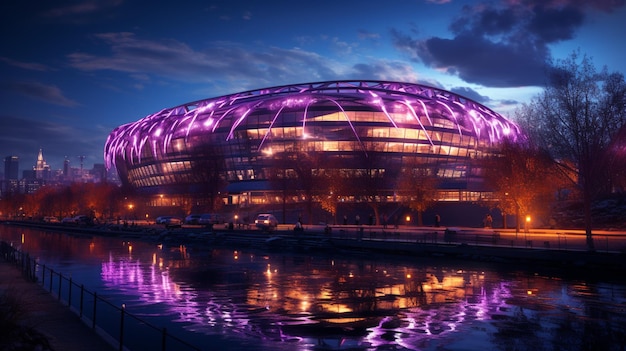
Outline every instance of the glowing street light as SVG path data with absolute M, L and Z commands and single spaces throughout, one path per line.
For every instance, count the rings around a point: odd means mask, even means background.
M 529 240 L 528 242 L 527 233 L 528 235 L 531 220 L 531 216 L 529 215 L 527 215 L 525 219 L 525 237 L 526 245 L 529 245 Z
M 128 203 L 128 209 L 129 211 L 128 214 L 130 220 L 132 216 L 133 218 L 133 212 L 134 206 L 131 202 L 129 205 Z

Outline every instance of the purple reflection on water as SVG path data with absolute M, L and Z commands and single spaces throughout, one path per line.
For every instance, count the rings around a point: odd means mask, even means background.
M 181 246 L 169 248 L 141 242 L 131 243 L 113 238 L 72 238 L 59 234 L 25 231 L 24 243 L 15 233 L 15 243 L 49 263 L 62 266 L 63 271 L 118 303 L 125 303 L 128 312 L 168 328 L 179 337 L 198 345 L 205 345 L 208 337 L 218 336 L 239 342 L 257 350 L 331 350 L 354 349 L 368 350 L 503 349 L 578 349 L 591 342 L 609 350 L 624 346 L 626 286 L 623 282 L 571 281 L 513 271 L 502 273 L 486 265 L 463 262 L 430 261 L 370 260 L 362 258 L 298 255 Z M 3 227 L 2 238 L 10 235 Z M 75 270 L 84 272 L 76 277 Z

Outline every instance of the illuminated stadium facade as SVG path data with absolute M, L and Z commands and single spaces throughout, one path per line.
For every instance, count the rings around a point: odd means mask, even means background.
M 338 201 L 351 203 L 364 201 L 362 193 L 333 191 L 331 173 L 345 181 L 364 174 L 377 179 L 375 202 L 399 202 L 395 189 L 403 169 L 418 168 L 437 178 L 438 199 L 445 201 L 476 201 L 487 189 L 483 183 L 480 169 L 472 160 L 493 153 L 501 140 L 508 138 L 515 140 L 522 137 L 517 126 L 489 108 L 451 92 L 417 84 L 380 81 L 331 81 L 273 87 L 202 100 L 162 110 L 132 123 L 121 126 L 112 131 L 105 145 L 105 161 L 108 168 L 116 167 L 122 182 L 156 199 L 164 194 L 203 204 L 219 201 L 240 206 L 312 200 L 320 192 L 337 197 Z M 327 175 L 326 182 L 314 182 L 322 175 Z

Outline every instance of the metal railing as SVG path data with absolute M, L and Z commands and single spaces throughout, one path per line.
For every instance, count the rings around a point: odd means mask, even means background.
M 128 312 L 125 305 L 116 306 L 94 291 L 90 291 L 81 284 L 74 282 L 71 277 L 67 277 L 52 268 L 38 262 L 25 253 L 2 241 L 0 245 L 0 251 L 2 258 L 16 266 L 28 280 L 35 282 L 57 298 L 59 302 L 67 305 L 70 310 L 78 315 L 82 322 L 89 326 L 108 342 L 120 350 L 146 349 L 163 351 L 170 350 L 199 350 L 201 349 L 169 333 L 166 328 L 160 328 Z M 141 335 L 140 339 L 132 339 L 129 335 Z
M 331 231 L 326 234 L 327 238 L 396 242 L 401 243 L 462 244 L 492 246 L 573 251 L 587 250 L 584 231 L 562 230 L 541 230 L 521 231 L 517 233 L 512 229 L 505 230 L 499 229 L 461 228 L 459 232 L 443 227 L 438 228 L 395 226 L 390 225 L 385 227 L 378 225 L 330 225 Z M 626 232 L 616 232 L 611 234 L 603 234 L 594 233 L 593 238 L 596 252 L 626 252 Z M 324 231 L 321 227 L 312 232 L 316 234 Z M 312 233 L 309 229 L 304 233 Z

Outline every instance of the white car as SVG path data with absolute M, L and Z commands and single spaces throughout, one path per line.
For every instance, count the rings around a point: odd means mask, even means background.
M 266 231 L 270 231 L 274 230 L 277 226 L 278 222 L 274 215 L 270 214 L 259 214 L 256 219 L 255 222 L 256 227 L 262 230 Z

